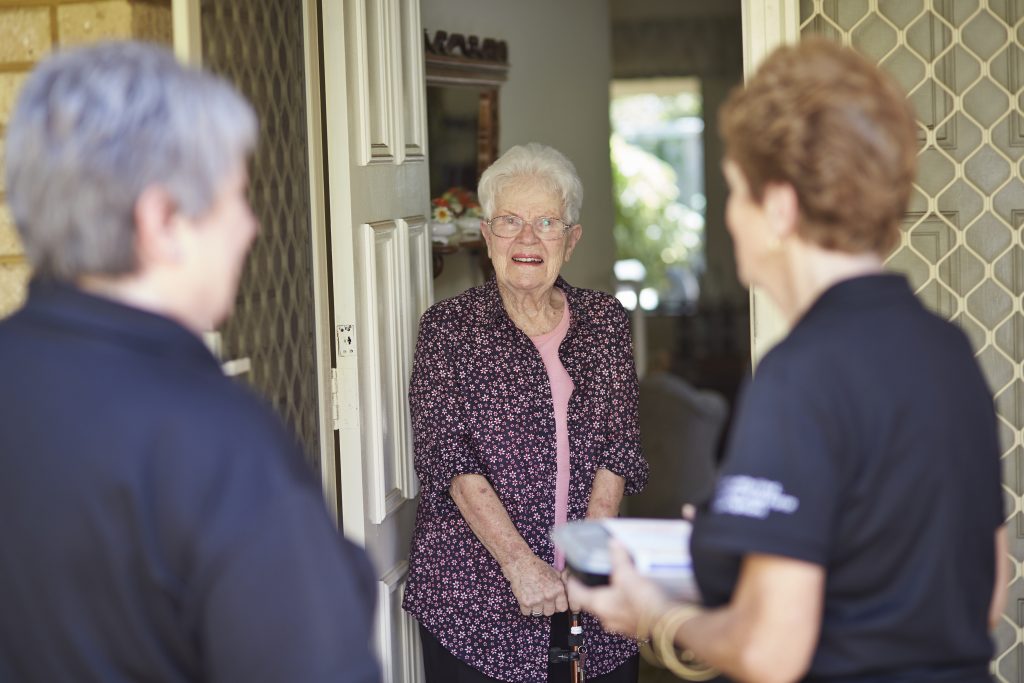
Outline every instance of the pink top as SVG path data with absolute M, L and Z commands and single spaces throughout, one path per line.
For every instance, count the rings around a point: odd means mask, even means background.
M 570 316 L 568 302 L 564 305 L 562 318 L 556 327 L 546 334 L 530 337 L 542 357 L 551 387 L 556 429 L 556 461 L 555 504 L 555 525 L 565 523 L 567 518 L 570 470 L 569 466 L 568 409 L 570 397 L 575 387 L 571 378 L 561 362 L 558 352 L 569 328 Z M 555 548 L 554 567 L 560 571 L 564 568 L 564 556 L 560 550 Z

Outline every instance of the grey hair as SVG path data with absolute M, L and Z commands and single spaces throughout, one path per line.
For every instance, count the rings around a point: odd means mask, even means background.
M 144 190 L 157 185 L 167 191 L 178 211 L 193 219 L 212 207 L 221 184 L 252 152 L 257 137 L 257 117 L 248 102 L 225 80 L 179 62 L 170 51 L 155 45 L 127 41 L 102 43 L 55 53 L 42 61 L 24 83 L 6 133 L 6 197 L 35 275 L 71 281 L 83 275 L 122 275 L 136 271 L 134 206 Z
M 563 154 L 554 148 L 538 143 L 529 143 L 512 147 L 482 173 L 478 186 L 478 195 L 486 217 L 493 217 L 497 197 L 505 188 L 526 180 L 540 181 L 560 198 L 564 215 L 560 217 L 572 224 L 578 223 L 583 197 L 583 187 L 573 163 Z

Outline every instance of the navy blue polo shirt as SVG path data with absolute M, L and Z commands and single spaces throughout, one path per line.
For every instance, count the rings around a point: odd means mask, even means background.
M 86 294 L 66 285 L 33 283 L 26 306 L 0 326 L 0 680 L 27 683 L 160 681 L 164 683 L 211 681 L 377 681 L 378 672 L 371 645 L 374 582 L 364 552 L 338 536 L 323 506 L 320 488 L 279 419 L 246 389 L 225 377 L 198 338 L 171 320 Z
M 696 575 L 706 604 L 717 607 L 730 601 L 744 554 L 774 554 L 822 565 L 826 571 L 823 623 L 808 680 L 879 681 L 986 681 L 992 646 L 986 626 L 994 579 L 994 533 L 1003 522 L 998 439 L 992 398 L 964 333 L 923 308 L 902 276 L 885 274 L 846 280 L 825 291 L 780 344 L 767 354 L 744 393 L 713 498 L 699 512 L 692 541 Z

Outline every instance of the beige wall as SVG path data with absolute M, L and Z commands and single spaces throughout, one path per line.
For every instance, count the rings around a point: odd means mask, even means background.
M 36 62 L 56 47 L 76 45 L 107 38 L 124 38 L 133 37 L 171 44 L 171 19 L 170 0 L 108 0 L 103 2 L 20 0 L 6 0 L 0 8 L 0 135 L 5 135 L 9 115 L 21 83 Z M 3 195 L 0 190 L 0 316 L 4 316 L 19 306 L 23 299 L 29 271 Z M 4 147 L 0 137 L 0 167 L 3 167 Z
M 614 218 L 609 151 L 609 85 L 611 74 L 609 8 L 606 0 L 421 0 L 422 24 L 430 33 L 441 30 L 506 40 L 509 49 L 510 75 L 500 94 L 500 149 L 535 140 L 559 148 L 574 162 L 583 181 L 585 197 L 581 220 L 585 234 L 571 261 L 562 271 L 570 284 L 611 291 L 615 250 L 612 228 Z M 480 281 L 480 276 L 467 254 L 448 257 L 443 274 L 435 280 L 435 299 L 451 296 Z

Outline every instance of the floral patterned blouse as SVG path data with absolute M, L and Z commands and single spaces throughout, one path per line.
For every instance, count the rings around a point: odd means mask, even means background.
M 508 318 L 493 276 L 488 282 L 431 307 L 421 319 L 410 390 L 416 469 L 422 487 L 410 557 L 410 572 L 403 605 L 453 655 L 492 678 L 508 681 L 546 681 L 550 619 L 523 616 L 498 564 L 474 534 L 448 493 L 452 479 L 463 474 L 476 473 L 487 477 L 521 535 L 538 556 L 551 564 L 555 551 L 548 535 L 555 517 L 556 431 L 551 389 L 543 361 L 533 342 Z M 585 518 L 596 470 L 603 467 L 625 478 L 625 493 L 637 494 L 646 484 L 648 466 L 641 453 L 637 413 L 637 386 L 627 314 L 616 299 L 606 293 L 571 287 L 560 277 L 555 283 L 565 294 L 571 321 L 558 355 L 575 386 L 568 408 L 570 455 L 568 520 Z M 596 619 L 584 614 L 584 630 L 588 653 L 587 673 L 594 677 L 615 669 L 636 652 L 635 642 L 602 631 Z

